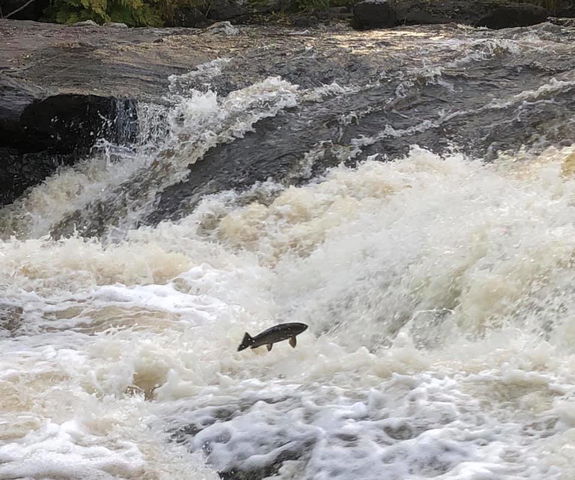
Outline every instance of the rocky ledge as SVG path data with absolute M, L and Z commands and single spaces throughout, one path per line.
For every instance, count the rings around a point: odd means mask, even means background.
M 337 36 L 337 28 L 349 29 L 342 25 L 330 27 L 321 38 L 313 33 L 266 27 L 243 27 L 241 35 L 233 35 L 237 30 L 229 25 L 215 25 L 207 29 L 183 28 L 141 28 L 133 29 L 93 25 L 67 26 L 29 21 L 0 19 L 0 125 L 0 204 L 10 203 L 28 188 L 40 182 L 62 165 L 73 164 L 91 151 L 97 138 L 104 138 L 119 144 L 132 142 L 138 132 L 137 101 L 161 102 L 167 88 L 169 75 L 187 73 L 198 65 L 220 57 L 246 57 L 242 69 L 252 69 L 256 79 L 262 66 L 259 50 L 265 51 L 266 62 L 274 63 L 274 74 L 290 79 L 295 76 L 294 82 L 331 83 L 335 69 L 353 73 L 357 68 L 358 58 L 346 59 L 340 67 L 332 66 L 335 56 L 326 56 L 315 72 L 297 65 L 297 60 L 288 60 L 288 52 L 298 52 L 314 40 L 324 46 Z M 424 0 L 384 1 L 365 0 L 355 6 L 356 26 L 361 28 L 456 21 L 460 23 L 501 27 L 504 16 L 526 23 L 547 18 L 526 6 L 522 17 L 501 2 L 450 0 L 439 2 Z M 278 47 L 268 50 L 271 43 Z M 306 79 L 298 78 L 297 71 Z
M 226 21 L 203 29 L 181 28 L 121 28 L 95 25 L 69 26 L 37 22 L 0 19 L 0 38 L 5 39 L 0 45 L 0 204 L 9 204 L 28 188 L 39 183 L 60 166 L 73 164 L 91 152 L 97 139 L 102 138 L 119 144 L 131 142 L 138 133 L 137 102 L 162 103 L 167 92 L 170 76 L 187 73 L 199 65 L 221 57 L 245 58 L 245 64 L 238 73 L 238 83 L 242 83 L 246 70 L 252 69 L 255 78 L 262 66 L 260 55 L 278 62 L 273 73 L 288 78 L 298 73 L 319 84 L 333 82 L 329 61 L 312 72 L 290 65 L 284 59 L 288 52 L 300 52 L 312 40 L 327 44 L 325 39 L 316 39 L 314 34 L 277 27 L 242 27 L 241 33 Z M 330 30 L 335 33 L 338 28 L 349 28 L 341 25 Z
M 111 27 L 73 27 L 28 21 L 0 20 L 0 36 L 3 40 L 0 50 L 0 204 L 10 203 L 27 188 L 40 182 L 61 165 L 74 163 L 88 153 L 98 138 L 105 138 L 117 143 L 130 142 L 138 132 L 135 104 L 138 100 L 157 99 L 165 92 L 169 75 L 185 73 L 196 66 L 217 56 L 217 49 L 211 49 L 211 42 L 195 29 L 123 29 Z

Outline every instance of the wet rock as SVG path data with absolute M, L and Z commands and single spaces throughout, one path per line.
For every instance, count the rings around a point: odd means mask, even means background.
M 529 4 L 510 4 L 497 7 L 477 21 L 476 26 L 487 27 L 491 29 L 498 29 L 514 27 L 523 27 L 538 24 L 546 21 L 549 13 L 546 9 L 540 6 Z
M 353 11 L 353 24 L 354 28 L 361 29 L 392 27 L 396 25 L 398 20 L 396 7 L 390 0 L 365 0 L 355 4 Z
M 11 336 L 15 334 L 17 330 L 21 327 L 23 310 L 21 307 L 12 305 L 4 304 L 0 304 L 0 336 Z
M 212 25 L 206 29 L 209 33 L 219 33 L 227 35 L 235 35 L 239 34 L 239 29 L 231 24 L 228 20 L 223 22 L 218 22 Z
M 135 102 L 131 100 L 91 95 L 69 94 L 60 94 L 34 101 L 24 109 L 20 118 L 20 123 L 26 143 L 20 147 L 28 151 L 40 151 L 45 150 L 58 153 L 70 153 L 89 150 L 97 138 L 104 138 L 117 143 L 126 143 L 135 138 L 137 130 L 137 119 Z
M 137 133 L 136 103 L 132 100 L 86 94 L 62 94 L 50 95 L 45 89 L 5 76 L 0 76 L 0 143 L 3 147 L 0 151 L 0 205 L 9 203 L 31 186 L 35 185 L 52 173 L 61 165 L 69 165 L 88 152 L 98 138 L 105 138 L 115 143 L 126 144 L 133 140 Z
M 126 23 L 116 22 L 106 22 L 104 25 L 104 26 L 114 28 L 128 28 L 128 25 L 124 24 Z
M 406 0 L 399 3 L 396 9 L 397 23 L 401 25 L 429 25 L 447 23 L 458 17 L 460 10 L 457 6 L 453 6 L 449 11 L 443 1 L 441 6 L 432 4 L 428 2 Z
M 24 153 L 46 151 L 58 153 L 70 153 L 89 150 L 97 138 L 101 137 L 122 143 L 129 142 L 137 133 L 136 103 L 132 100 L 86 94 L 60 94 L 52 95 L 40 88 L 26 83 L 19 84 L 18 80 L 0 76 L 0 140 L 3 146 L 15 148 Z
M 556 25 L 562 26 L 565 27 L 575 27 L 575 18 L 555 17 L 549 17 L 548 21 Z
M 23 153 L 16 149 L 3 147 L 0 147 L 0 205 L 5 205 L 12 202 L 29 188 L 35 186 L 62 166 L 74 164 L 77 159 L 77 155 L 47 154 L 45 152 L 33 153 Z
M 95 27 L 99 26 L 95 21 L 91 20 L 84 20 L 86 21 L 82 21 L 74 23 L 72 26 L 77 27 L 91 26 L 95 26 Z

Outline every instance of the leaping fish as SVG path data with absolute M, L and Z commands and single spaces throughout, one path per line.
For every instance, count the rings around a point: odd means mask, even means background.
M 296 336 L 305 331 L 308 327 L 306 324 L 294 322 L 295 323 L 285 323 L 276 325 L 262 332 L 254 337 L 251 337 L 249 333 L 246 332 L 242 341 L 238 348 L 238 352 L 249 347 L 253 349 L 266 344 L 268 352 L 272 349 L 274 343 L 289 339 L 290 344 L 294 349 L 297 343 Z

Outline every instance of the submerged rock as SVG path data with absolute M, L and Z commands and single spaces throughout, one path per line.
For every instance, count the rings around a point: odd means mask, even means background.
M 0 304 L 0 337 L 5 336 L 13 336 L 22 325 L 23 307 L 7 304 Z

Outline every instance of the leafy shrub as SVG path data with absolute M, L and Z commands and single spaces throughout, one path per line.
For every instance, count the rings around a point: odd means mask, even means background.
M 92 20 L 97 23 L 114 22 L 121 22 L 131 26 L 162 26 L 173 17 L 175 9 L 188 6 L 203 9 L 207 8 L 207 0 L 51 0 L 51 4 L 47 12 L 48 19 L 59 23 L 71 24 L 79 21 Z
M 113 22 L 121 22 L 131 26 L 149 25 L 154 26 L 162 25 L 162 21 L 154 4 L 140 0 L 52 0 L 51 4 L 47 12 L 48 19 L 61 23 L 71 24 L 79 21 L 92 20 L 98 23 Z

